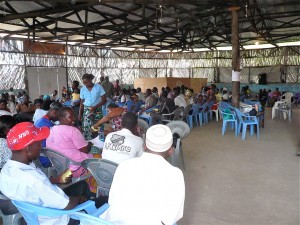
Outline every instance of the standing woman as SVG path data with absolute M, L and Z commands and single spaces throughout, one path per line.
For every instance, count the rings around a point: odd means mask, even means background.
M 86 140 L 91 140 L 92 138 L 92 133 L 90 129 L 94 122 L 95 121 L 102 119 L 102 105 L 106 103 L 106 97 L 105 92 L 103 88 L 100 84 L 96 83 L 96 84 L 92 82 L 94 78 L 94 75 L 90 74 L 84 74 L 82 77 L 83 82 L 83 86 L 80 91 L 80 107 L 78 119 L 82 122 L 82 126 L 83 134 Z

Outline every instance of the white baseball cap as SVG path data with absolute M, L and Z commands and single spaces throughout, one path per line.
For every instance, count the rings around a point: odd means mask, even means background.
M 146 135 L 146 145 L 149 150 L 156 152 L 162 152 L 166 151 L 172 146 L 173 140 L 173 136 L 171 131 L 170 128 L 164 125 L 159 124 L 157 125 L 152 126 L 147 130 Z

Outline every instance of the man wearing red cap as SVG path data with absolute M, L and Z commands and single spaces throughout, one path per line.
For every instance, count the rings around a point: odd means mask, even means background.
M 7 140 L 8 146 L 12 151 L 12 159 L 7 161 L 1 171 L 0 180 L 0 189 L 2 193 L 12 200 L 22 201 L 46 207 L 61 209 L 72 209 L 80 203 L 89 198 L 91 194 L 89 190 L 88 185 L 85 181 L 76 183 L 63 190 L 51 183 L 62 183 L 62 177 L 51 178 L 51 182 L 43 172 L 36 168 L 32 161 L 38 159 L 42 145 L 42 140 L 46 139 L 49 135 L 49 127 L 44 127 L 38 128 L 28 122 L 24 122 L 16 125 L 7 133 Z M 60 217 L 50 218 L 39 218 L 40 224 L 70 224 L 68 215 L 64 215 Z M 74 221 L 70 220 L 73 225 Z

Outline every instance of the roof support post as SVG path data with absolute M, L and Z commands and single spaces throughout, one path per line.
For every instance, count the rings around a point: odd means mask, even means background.
M 232 7 L 228 9 L 230 10 L 232 14 L 232 33 L 231 37 L 232 47 L 232 105 L 235 107 L 239 108 L 240 96 L 240 63 L 239 34 L 239 11 L 240 7 Z

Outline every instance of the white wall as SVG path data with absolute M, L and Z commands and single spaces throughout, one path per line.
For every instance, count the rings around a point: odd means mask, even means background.
M 29 93 L 30 96 L 32 101 L 42 95 L 48 94 L 48 95 L 52 94 L 53 90 L 57 90 L 58 91 L 58 95 L 61 96 L 61 91 L 63 87 L 67 87 L 66 78 L 66 68 L 55 68 L 35 67 L 27 67 L 27 73 Z

